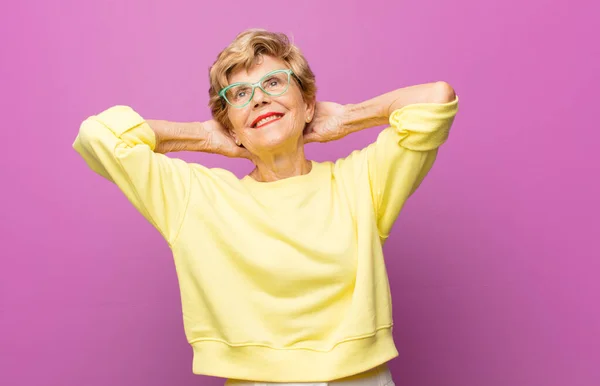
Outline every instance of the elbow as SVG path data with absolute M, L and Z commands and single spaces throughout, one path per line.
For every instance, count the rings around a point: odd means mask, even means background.
M 79 130 L 72 146 L 79 154 L 83 156 L 91 151 L 95 151 L 106 146 L 103 139 L 105 137 L 104 126 L 99 122 L 91 117 L 89 117 L 80 124 Z
M 430 102 L 435 103 L 448 103 L 454 101 L 456 97 L 456 94 L 453 88 L 449 83 L 442 81 L 438 81 L 433 84 L 431 91 L 430 98 Z
M 79 151 L 83 147 L 94 141 L 95 137 L 94 138 L 95 131 L 92 126 L 94 122 L 88 118 L 81 123 L 75 140 L 73 144 L 74 149 Z
M 87 123 L 88 123 L 86 119 L 85 121 L 80 124 L 79 130 L 73 143 L 72 146 L 78 153 L 82 153 L 81 152 L 83 148 L 89 141 L 89 131 Z

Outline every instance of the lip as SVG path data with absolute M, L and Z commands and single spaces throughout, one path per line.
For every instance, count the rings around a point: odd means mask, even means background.
M 278 115 L 282 117 L 284 115 L 283 113 L 275 112 L 268 112 L 270 113 L 266 113 L 259 116 L 252 122 L 251 126 L 252 128 L 256 128 L 256 124 L 261 120 L 268 117 L 275 115 Z

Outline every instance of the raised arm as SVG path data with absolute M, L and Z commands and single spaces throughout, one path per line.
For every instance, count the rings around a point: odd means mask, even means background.
M 448 83 L 440 81 L 401 88 L 381 95 L 358 104 L 352 104 L 344 106 L 345 112 L 342 123 L 342 127 L 345 134 L 353 133 L 364 129 L 387 124 L 393 112 L 401 109 L 406 106 L 427 103 L 445 103 L 452 102 L 456 96 L 454 90 Z
M 376 142 L 338 162 L 337 166 L 341 173 L 350 174 L 361 182 L 369 184 L 381 240 L 385 240 L 388 236 L 392 226 L 408 197 L 415 192 L 433 165 L 438 153 L 438 148 L 447 140 L 451 125 L 458 110 L 458 98 L 451 86 L 444 82 L 435 82 L 396 90 L 358 104 L 345 106 L 344 118 L 340 122 L 344 134 L 387 123 L 390 125 L 379 134 Z M 366 165 L 364 175 L 360 165 Z
M 174 122 L 163 120 L 153 120 L 147 119 L 146 122 L 154 132 L 156 140 L 156 145 L 154 151 L 158 153 L 164 153 L 182 151 L 192 151 L 213 153 L 238 158 L 249 158 L 250 154 L 246 149 L 235 144 L 233 139 L 225 128 L 214 120 L 210 120 L 205 122 Z
M 194 175 L 209 174 L 210 170 L 197 165 L 192 169 L 191 165 L 179 159 L 172 159 L 161 153 L 172 151 L 207 151 L 228 154 L 242 154 L 243 149 L 238 150 L 236 145 L 228 146 L 226 138 L 219 134 L 220 127 L 212 120 L 205 123 L 180 123 L 157 120 L 145 120 L 129 106 L 115 106 L 84 120 L 81 125 L 73 146 L 93 171 L 116 184 L 129 200 L 139 211 L 163 236 L 171 245 L 176 239 L 190 194 L 192 171 Z

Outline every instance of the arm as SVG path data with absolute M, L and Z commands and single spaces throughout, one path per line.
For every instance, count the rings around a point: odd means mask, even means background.
M 200 123 L 190 122 L 174 122 L 163 120 L 155 120 L 147 119 L 145 121 L 153 132 L 155 137 L 156 144 L 153 150 L 154 152 L 163 154 L 171 152 L 186 151 L 204 151 L 207 147 L 207 134 Z
M 349 134 L 365 129 L 386 124 L 393 112 L 401 109 L 406 106 L 424 103 L 444 103 L 454 100 L 455 94 L 451 86 L 445 82 L 435 82 L 402 88 L 381 95 L 358 104 L 341 105 L 333 102 L 316 102 L 315 118 L 308 124 L 304 131 L 304 143 L 317 142 L 327 142 L 342 138 Z
M 452 87 L 446 82 L 435 82 L 401 88 L 381 95 L 358 104 L 351 104 L 344 107 L 345 110 L 342 125 L 344 135 L 356 132 L 364 129 L 382 125 L 388 123 L 390 117 L 393 112 L 409 105 L 423 103 L 443 103 L 452 102 L 455 98 L 455 93 Z
M 167 132 L 166 127 L 152 128 L 144 119 L 128 106 L 114 106 L 94 116 L 87 118 L 81 125 L 73 146 L 93 171 L 116 184 L 129 200 L 138 210 L 163 236 L 171 245 L 174 241 L 182 221 L 190 190 L 191 172 L 190 166 L 182 160 L 170 158 L 157 152 L 157 136 L 154 130 L 165 136 Z M 161 144 L 161 151 L 167 150 L 166 141 Z
M 163 120 L 145 120 L 129 106 L 114 106 L 95 116 L 90 117 L 81 124 L 79 133 L 73 145 L 74 149 L 80 154 L 92 170 L 116 184 L 128 199 L 153 226 L 158 229 L 165 239 L 171 244 L 175 241 L 184 215 L 190 193 L 192 167 L 182 160 L 169 158 L 164 153 L 178 151 L 196 151 L 216 153 L 232 157 L 248 157 L 249 153 L 245 148 L 235 145 L 234 141 L 223 126 L 212 120 L 204 122 L 171 122 Z M 194 165 L 195 176 L 203 174 L 209 175 L 212 171 L 199 165 Z
M 237 157 L 250 158 L 250 153 L 244 148 L 236 145 L 233 139 L 225 128 L 214 120 L 210 120 L 205 122 L 173 122 L 162 120 L 148 120 L 145 121 L 153 131 L 156 139 L 156 146 L 154 151 L 158 153 L 164 153 L 182 151 L 204 152 L 220 154 L 230 157 Z
M 344 174 L 351 172 L 354 176 L 363 175 L 361 165 L 366 165 L 365 180 L 359 181 L 369 184 L 380 237 L 384 241 L 388 236 L 391 228 L 408 197 L 415 192 L 435 162 L 439 147 L 446 141 L 458 107 L 458 98 L 450 86 L 442 81 L 395 90 L 359 104 L 346 106 L 341 125 L 345 134 L 388 123 L 390 125 L 379 134 L 376 142 L 359 152 L 355 152 L 338 164 Z

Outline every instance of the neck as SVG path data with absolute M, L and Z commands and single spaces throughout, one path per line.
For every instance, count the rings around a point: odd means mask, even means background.
M 267 154 L 256 157 L 253 161 L 257 167 L 248 175 L 259 182 L 271 182 L 295 176 L 303 175 L 309 173 L 312 167 L 312 163 L 306 159 L 303 146 L 299 146 L 296 151 L 277 154 Z

